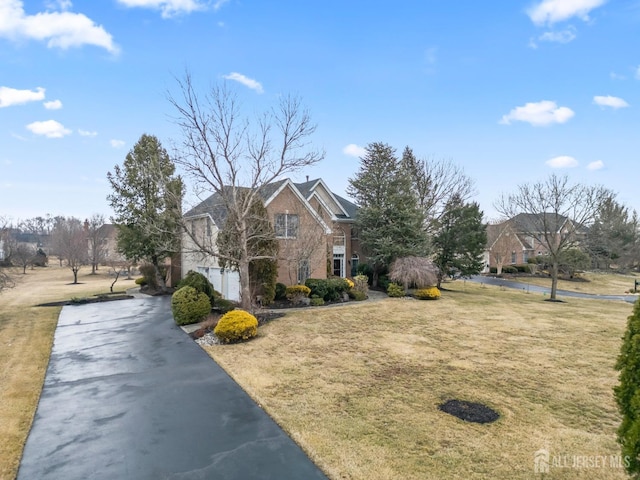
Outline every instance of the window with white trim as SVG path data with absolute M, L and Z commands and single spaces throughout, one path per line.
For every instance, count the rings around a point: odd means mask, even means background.
M 298 215 L 294 214 L 276 214 L 274 223 L 275 227 L 275 234 L 277 238 L 297 238 L 299 225 L 299 219 Z

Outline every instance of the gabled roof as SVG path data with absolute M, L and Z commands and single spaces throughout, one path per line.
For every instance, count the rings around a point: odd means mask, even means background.
M 559 232 L 569 219 L 565 216 L 560 214 L 548 213 L 531 214 L 527 213 L 521 213 L 509 220 L 514 227 L 514 229 L 521 232 L 538 233 L 543 233 L 539 228 L 545 224 L 550 227 L 554 227 L 554 231 Z M 551 225 L 551 222 L 556 223 L 557 220 L 557 225 Z
M 339 199 L 337 195 L 330 190 L 323 180 L 319 178 L 301 183 L 295 185 L 307 201 L 309 201 L 315 196 L 320 203 L 327 209 L 334 219 L 346 219 L 350 217 L 349 213 L 343 204 Z M 337 212 L 329 205 L 327 203 L 319 193 L 320 190 L 324 191 L 330 202 L 334 203 L 339 210 Z
M 286 178 L 265 185 L 260 188 L 258 193 L 267 208 L 271 201 L 279 195 L 282 190 L 289 187 L 298 198 L 301 203 L 327 232 L 330 232 L 330 228 L 315 211 L 308 202 L 307 195 L 313 195 L 313 190 L 321 181 L 324 186 L 324 182 L 320 179 L 300 184 L 295 184 L 290 179 Z M 190 218 L 209 216 L 220 230 L 223 228 L 227 215 L 227 208 L 221 194 L 217 192 L 206 199 L 185 213 L 183 217 Z M 337 200 L 335 201 L 344 209 L 343 202 L 351 203 L 343 199 Z M 247 189 L 244 187 L 236 187 L 241 191 Z M 331 192 L 327 190 L 330 195 L 339 198 Z

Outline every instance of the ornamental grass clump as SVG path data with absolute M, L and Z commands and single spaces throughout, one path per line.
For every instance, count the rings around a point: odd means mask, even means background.
M 440 291 L 437 287 L 434 286 L 426 288 L 417 290 L 413 293 L 415 298 L 421 300 L 436 300 L 440 298 L 442 293 Z
M 368 277 L 365 275 L 356 275 L 353 280 L 353 285 L 349 291 L 349 296 L 357 301 L 362 301 L 366 299 L 368 295 Z
M 211 304 L 208 296 L 204 293 L 200 292 L 191 286 L 186 286 L 179 289 L 172 295 L 171 304 L 172 311 L 176 324 L 181 325 L 186 325 L 196 323 L 204 319 L 211 311 Z
M 255 337 L 257 335 L 258 321 L 256 317 L 245 311 L 237 309 L 229 312 L 222 316 L 219 321 L 214 330 L 214 334 L 224 343 L 235 343 Z

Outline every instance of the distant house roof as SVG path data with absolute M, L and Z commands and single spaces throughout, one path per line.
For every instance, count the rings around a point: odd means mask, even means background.
M 112 224 L 104 224 L 100 227 L 99 227 L 97 231 L 98 235 L 104 238 L 113 238 L 117 235 L 117 230 L 116 225 Z

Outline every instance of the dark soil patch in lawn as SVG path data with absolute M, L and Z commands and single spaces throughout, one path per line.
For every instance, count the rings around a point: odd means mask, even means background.
M 484 424 L 493 422 L 499 418 L 499 414 L 495 411 L 487 406 L 479 403 L 463 401 L 454 399 L 455 400 L 449 400 L 437 407 L 442 411 L 465 421 Z

